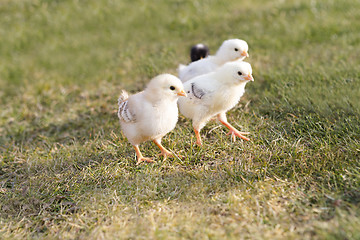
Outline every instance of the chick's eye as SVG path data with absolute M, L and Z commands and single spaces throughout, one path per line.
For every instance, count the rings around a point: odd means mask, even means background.
M 233 49 L 236 51 L 238 51 L 238 48 Z
M 170 86 L 170 90 L 175 90 L 175 87 L 174 86 Z
M 243 72 L 238 71 L 238 75 L 240 75 L 241 77 L 242 73 Z

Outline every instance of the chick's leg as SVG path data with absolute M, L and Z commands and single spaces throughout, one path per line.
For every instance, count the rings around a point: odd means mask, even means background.
M 161 151 L 161 155 L 165 156 L 164 157 L 164 161 L 167 157 L 172 157 L 173 155 L 172 153 L 163 147 L 161 143 L 161 139 L 156 139 L 152 141 L 158 146 Z
M 203 144 L 202 145 L 202 140 L 200 134 L 201 129 L 204 127 L 207 120 L 208 119 L 203 120 L 205 119 L 198 120 L 200 119 L 194 119 L 192 125 L 195 133 L 196 139 L 196 143 L 198 146 L 202 146 Z
M 228 134 L 228 135 L 231 134 L 231 137 L 234 142 L 236 141 L 236 136 L 239 137 L 244 140 L 249 141 L 250 139 L 242 135 L 246 135 L 250 133 L 248 132 L 241 132 L 239 131 L 229 123 L 228 122 L 225 113 L 221 113 L 217 115 L 218 120 L 225 126 L 230 130 Z
M 196 138 L 197 139 L 196 142 L 197 145 L 202 146 L 202 142 L 200 134 L 200 130 L 197 130 L 194 126 L 194 130 Z
M 143 157 L 138 146 L 139 145 L 133 145 L 134 148 L 136 153 L 137 159 L 137 165 L 138 165 L 143 162 L 149 162 L 147 163 L 155 162 L 150 158 Z

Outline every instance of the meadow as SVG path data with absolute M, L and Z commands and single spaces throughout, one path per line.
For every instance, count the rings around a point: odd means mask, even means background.
M 0 0 L 0 239 L 360 239 L 360 10 L 360 2 L 351 0 L 336 1 L 330 0 L 249 1 L 193 0 L 118 1 L 110 0 Z M 252 64 L 255 81 L 247 84 L 245 93 L 239 104 L 228 113 L 229 122 L 242 131 L 249 131 L 251 141 L 231 141 L 226 129 L 215 122 L 210 123 L 202 130 L 203 148 L 194 145 L 196 139 L 189 120 L 180 115 L 176 129 L 163 138 L 164 146 L 185 158 L 171 158 L 163 161 L 156 146 L 152 142 L 140 145 L 143 155 L 155 157 L 156 163 L 136 165 L 134 150 L 121 133 L 116 113 L 119 93 L 123 88 L 132 93 L 142 90 L 150 79 L 159 73 L 177 74 L 177 64 L 189 62 L 189 47 L 201 41 L 210 47 L 210 53 L 214 54 L 223 41 L 232 38 L 239 38 L 248 41 L 250 58 L 245 59 Z

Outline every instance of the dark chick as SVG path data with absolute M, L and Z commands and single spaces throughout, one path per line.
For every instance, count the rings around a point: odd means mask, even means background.
M 207 57 L 209 53 L 209 49 L 206 45 L 199 43 L 201 44 L 197 44 L 191 47 L 190 58 L 191 56 L 191 61 L 194 62 L 196 61 Z

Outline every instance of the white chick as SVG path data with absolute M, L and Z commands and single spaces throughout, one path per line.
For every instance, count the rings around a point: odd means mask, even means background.
M 241 61 L 237 61 L 227 63 L 213 72 L 196 77 L 184 83 L 184 88 L 188 96 L 187 98 L 180 98 L 178 102 L 180 112 L 186 117 L 192 119 L 192 123 L 196 137 L 198 145 L 202 145 L 200 134 L 200 130 L 204 127 L 209 120 L 215 117 L 224 125 L 228 128 L 233 140 L 235 141 L 237 136 L 245 140 L 249 141 L 248 137 L 242 136 L 249 133 L 240 132 L 236 129 L 227 121 L 226 112 L 234 107 L 239 101 L 245 90 L 246 83 L 254 80 L 252 76 L 252 69 L 249 63 Z
M 203 59 L 193 62 L 186 66 L 180 64 L 178 69 L 179 77 L 183 83 L 191 79 L 200 75 L 208 73 L 214 71 L 221 66 L 227 62 L 237 60 L 242 60 L 246 58 L 244 57 L 249 57 L 248 50 L 248 45 L 246 41 L 238 39 L 231 39 L 223 42 L 217 52 L 214 56 L 209 56 Z
M 177 101 L 180 96 L 186 96 L 182 82 L 176 77 L 170 74 L 161 74 L 151 80 L 144 91 L 143 91 L 130 96 L 124 90 L 118 100 L 119 109 L 118 110 L 118 116 L 120 120 L 121 128 L 128 140 L 133 146 L 135 150 L 137 158 L 137 164 L 144 162 L 153 162 L 152 158 L 147 158 L 142 155 L 139 148 L 139 144 L 146 141 L 151 140 L 160 148 L 161 152 L 165 159 L 168 156 L 172 156 L 172 153 L 166 149 L 161 144 L 162 137 L 175 128 L 175 126 L 178 120 L 178 112 Z

